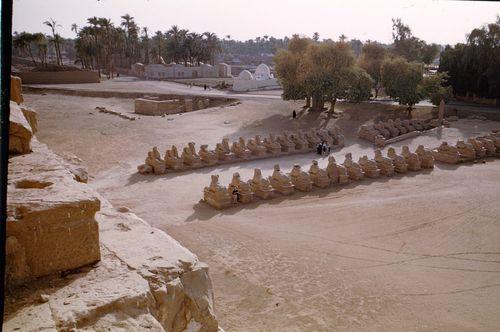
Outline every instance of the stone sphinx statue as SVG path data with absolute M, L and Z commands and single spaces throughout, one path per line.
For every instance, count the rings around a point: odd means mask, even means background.
M 350 179 L 356 181 L 363 179 L 364 175 L 362 170 L 360 166 L 352 160 L 352 154 L 348 152 L 345 156 L 345 160 L 343 164 L 343 165 L 346 169 Z
M 273 189 L 270 184 L 269 180 L 262 177 L 262 174 L 260 169 L 256 168 L 255 170 L 254 168 L 254 175 L 252 179 L 248 181 L 249 186 L 250 186 L 252 192 L 258 197 L 264 199 L 268 199 L 272 197 L 273 195 Z
M 335 125 L 331 127 L 328 130 L 329 135 L 332 137 L 333 141 L 332 148 L 339 148 L 344 146 L 345 144 L 345 137 L 342 133 L 341 129 L 337 126 Z
M 310 179 L 314 185 L 320 188 L 324 188 L 328 187 L 331 183 L 331 180 L 328 175 L 327 171 L 320 168 L 317 161 L 313 160 L 309 170 L 309 175 Z
M 386 129 L 382 123 L 378 123 L 373 125 L 374 129 L 378 131 L 380 135 L 381 135 L 386 139 L 390 139 L 391 137 L 391 133 Z
M 248 183 L 241 181 L 240 173 L 236 172 L 233 175 L 231 183 L 228 186 L 228 190 L 229 194 L 235 193 L 232 198 L 238 200 L 238 202 L 245 203 L 249 203 L 253 201 L 253 193 Z
M 297 133 L 290 133 L 289 136 L 289 140 L 293 142 L 295 145 L 295 150 L 301 152 L 306 152 L 310 151 L 309 143 L 302 137 Z
M 322 141 L 326 142 L 327 144 L 331 146 L 334 145 L 334 141 L 332 137 L 331 137 L 326 129 L 320 129 L 317 131 L 317 135 L 321 140 Z
M 402 135 L 408 133 L 408 130 L 404 126 L 399 118 L 397 118 L 393 123 L 395 127 L 399 130 L 401 136 Z
M 411 125 L 415 128 L 415 130 L 419 131 L 423 131 L 424 129 L 423 124 L 422 126 L 421 120 L 413 119 L 411 120 L 410 121 Z
M 419 145 L 416 150 L 415 152 L 419 158 L 421 163 L 421 167 L 426 169 L 430 169 L 434 168 L 434 158 L 432 152 L 426 149 L 425 149 L 423 145 Z
M 183 160 L 179 157 L 178 152 L 178 151 L 175 145 L 172 145 L 171 149 L 170 150 L 166 150 L 164 158 L 166 167 L 167 167 L 174 170 L 179 170 L 183 168 L 184 167 L 183 162 Z
M 345 184 L 349 183 L 349 176 L 345 167 L 342 166 L 337 164 L 335 159 L 333 156 L 329 156 L 328 159 L 327 173 L 332 183 Z
M 390 119 L 385 122 L 383 122 L 383 124 L 384 128 L 388 130 L 390 132 L 391 136 L 392 137 L 396 137 L 400 135 L 400 131 L 394 126 L 394 123 L 392 119 Z
M 421 163 L 420 159 L 417 154 L 413 153 L 410 151 L 408 146 L 403 146 L 401 155 L 404 157 L 410 171 L 419 171 L 421 168 Z
M 150 169 L 146 167 L 147 169 L 152 171 L 155 174 L 164 174 L 166 166 L 164 160 L 160 158 L 162 157 L 158 151 L 157 147 L 153 147 L 153 150 L 148 152 L 148 154 L 145 160 L 145 165 L 149 166 L 151 168 Z
M 487 151 L 483 144 L 479 141 L 473 138 L 470 138 L 466 141 L 472 145 L 476 153 L 476 157 L 479 158 L 483 158 L 487 156 Z
M 447 142 L 442 142 L 442 143 L 438 148 L 433 150 L 432 152 L 435 160 L 446 163 L 453 164 L 457 164 L 460 160 L 460 155 L 457 148 L 453 146 L 449 146 Z
M 268 153 L 272 154 L 274 156 L 281 154 L 281 145 L 275 141 L 275 139 L 273 134 L 270 134 L 268 138 L 267 136 L 264 140 L 263 144 L 266 148 Z
M 380 132 L 373 127 L 374 126 L 367 125 L 363 125 L 359 128 L 358 133 L 358 137 L 369 141 L 372 142 L 374 142 L 376 136 L 381 134 L 379 133 Z
M 312 144 L 314 148 L 320 143 L 321 143 L 321 140 L 314 129 L 310 129 L 310 130 L 305 132 L 304 135 L 305 139 L 311 144 Z
M 222 187 L 219 183 L 219 175 L 211 175 L 211 182 L 209 186 L 204 188 L 204 201 L 213 207 L 217 209 L 221 210 L 230 206 L 232 201 L 231 196 L 228 192 L 226 188 Z
M 247 144 L 247 148 L 250 150 L 253 155 L 261 157 L 266 155 L 267 151 L 266 147 L 263 144 L 259 135 L 256 135 L 254 139 L 250 139 Z
M 237 156 L 233 153 L 231 151 L 229 144 L 229 140 L 228 138 L 224 138 L 221 143 L 217 143 L 215 151 L 220 162 L 228 162 L 233 161 L 237 159 Z
M 392 159 L 385 157 L 383 157 L 382 153 L 379 149 L 375 149 L 375 156 L 374 161 L 376 162 L 377 166 L 380 171 L 380 174 L 387 176 L 393 176 L 395 171 Z
M 233 144 L 231 148 L 231 152 L 235 154 L 238 157 L 244 159 L 248 159 L 251 155 L 251 151 L 245 147 L 247 146 L 246 145 L 244 140 L 241 136 L 237 142 L 233 142 Z
M 293 185 L 289 177 L 282 173 L 278 164 L 275 164 L 273 174 L 269 177 L 269 181 L 274 190 L 284 195 L 288 195 L 293 193 L 294 186 Z
M 307 137 L 305 132 L 303 130 L 299 130 L 296 134 L 299 138 L 300 140 L 305 141 L 309 149 L 310 150 L 314 150 L 316 147 L 317 143 L 314 142 L 316 141 L 311 140 Z
M 188 142 L 188 147 L 190 151 L 190 152 L 193 156 L 198 157 L 198 154 L 196 152 L 195 143 L 193 142 Z
M 411 124 L 410 120 L 403 120 L 402 123 L 402 125 L 406 128 L 407 132 L 412 132 L 416 130 L 412 124 Z
M 408 166 L 404 157 L 398 155 L 393 147 L 390 147 L 387 152 L 387 157 L 391 159 L 393 163 L 395 172 L 400 173 L 406 173 L 408 169 Z
M 476 153 L 474 148 L 472 144 L 459 140 L 456 145 L 456 149 L 457 149 L 460 156 L 460 160 L 465 162 L 468 161 L 474 161 L 476 158 Z
M 306 172 L 301 171 L 301 166 L 297 164 L 295 164 L 292 169 L 290 173 L 290 175 L 291 181 L 294 186 L 294 188 L 298 190 L 307 192 L 312 190 L 312 182 L 309 176 Z
M 200 148 L 198 155 L 199 155 L 201 160 L 209 165 L 213 165 L 217 164 L 218 160 L 216 152 L 208 150 L 208 145 L 204 144 L 206 145 L 201 145 Z
M 196 154 L 193 155 L 191 150 L 189 146 L 185 147 L 184 146 L 181 156 L 183 163 L 189 166 L 193 167 L 197 167 L 201 165 L 201 161 L 200 157 Z
M 480 142 L 486 150 L 486 155 L 489 156 L 497 156 L 496 147 L 494 140 L 490 139 L 486 137 L 476 137 L 476 140 Z
M 358 163 L 362 170 L 365 176 L 371 178 L 378 178 L 380 175 L 380 171 L 377 166 L 377 164 L 375 161 L 369 160 L 367 156 L 366 155 L 359 158 Z
M 291 141 L 288 138 L 286 134 L 286 133 L 277 136 L 275 141 L 281 145 L 281 151 L 287 153 L 291 153 L 295 151 L 295 144 Z

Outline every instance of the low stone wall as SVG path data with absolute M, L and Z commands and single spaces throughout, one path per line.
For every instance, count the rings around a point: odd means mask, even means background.
M 135 113 L 140 114 L 158 116 L 162 115 L 175 114 L 183 112 L 189 112 L 210 107 L 212 101 L 208 98 L 202 98 L 198 97 L 193 99 L 187 98 L 163 100 L 156 98 L 137 98 L 134 102 Z
M 100 79 L 97 71 L 87 71 L 81 70 L 83 71 L 70 71 L 48 72 L 23 72 L 19 73 L 20 78 L 21 77 L 23 84 L 68 84 L 91 83 L 99 83 Z

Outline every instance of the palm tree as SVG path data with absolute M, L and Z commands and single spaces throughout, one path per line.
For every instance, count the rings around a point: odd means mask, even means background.
M 144 64 L 149 64 L 149 50 L 150 46 L 149 43 L 150 39 L 148 33 L 148 29 L 147 27 L 143 27 L 142 32 L 143 33 L 142 40 L 142 46 L 144 49 Z
M 57 64 L 62 66 L 62 59 L 59 44 L 59 36 L 55 31 L 56 27 L 61 27 L 61 25 L 51 18 L 48 20 L 43 22 L 43 24 L 44 24 L 51 28 L 52 32 L 54 47 L 55 47 Z
M 26 54 L 30 56 L 35 66 L 37 66 L 37 63 L 33 55 L 31 45 L 32 42 L 36 40 L 33 34 L 25 32 L 22 32 L 18 35 L 17 35 L 13 42 L 13 46 L 18 49 L 22 53 Z
M 214 33 L 209 32 L 205 32 L 203 35 L 205 38 L 206 45 L 210 56 L 210 62 L 213 66 L 215 63 L 215 54 L 221 51 L 221 47 L 220 42 L 216 34 Z

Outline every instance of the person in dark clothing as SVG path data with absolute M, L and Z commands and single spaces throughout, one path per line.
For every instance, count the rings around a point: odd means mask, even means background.
M 322 154 L 323 146 L 322 142 L 320 143 L 318 143 L 317 147 L 316 151 L 317 149 L 317 154 L 320 155 Z
M 292 115 L 293 119 L 296 119 L 297 115 L 296 111 L 294 110 L 293 109 Z
M 323 154 L 326 154 L 327 152 L 327 145 L 325 142 L 323 145 L 323 149 L 322 150 Z
M 239 192 L 235 187 L 232 193 L 233 197 L 236 196 L 236 201 L 233 203 L 236 203 L 240 201 L 240 194 Z
M 208 85 L 204 84 L 204 90 L 207 90 L 207 86 Z

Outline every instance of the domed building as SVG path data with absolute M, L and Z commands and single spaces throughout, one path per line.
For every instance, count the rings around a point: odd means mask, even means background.
M 238 76 L 238 79 L 245 80 L 253 80 L 254 78 L 254 77 L 251 73 L 251 72 L 247 70 L 244 70 L 240 72 Z
M 240 72 L 238 76 L 234 78 L 232 90 L 241 92 L 248 91 L 260 90 L 279 89 L 280 87 L 277 81 L 271 73 L 271 71 L 268 65 L 262 63 L 257 66 L 253 75 L 248 70 L 244 70 Z
M 273 78 L 274 78 L 269 67 L 269 66 L 263 63 L 259 65 L 258 65 L 256 69 L 254 74 L 254 78 L 257 80 L 267 80 Z

